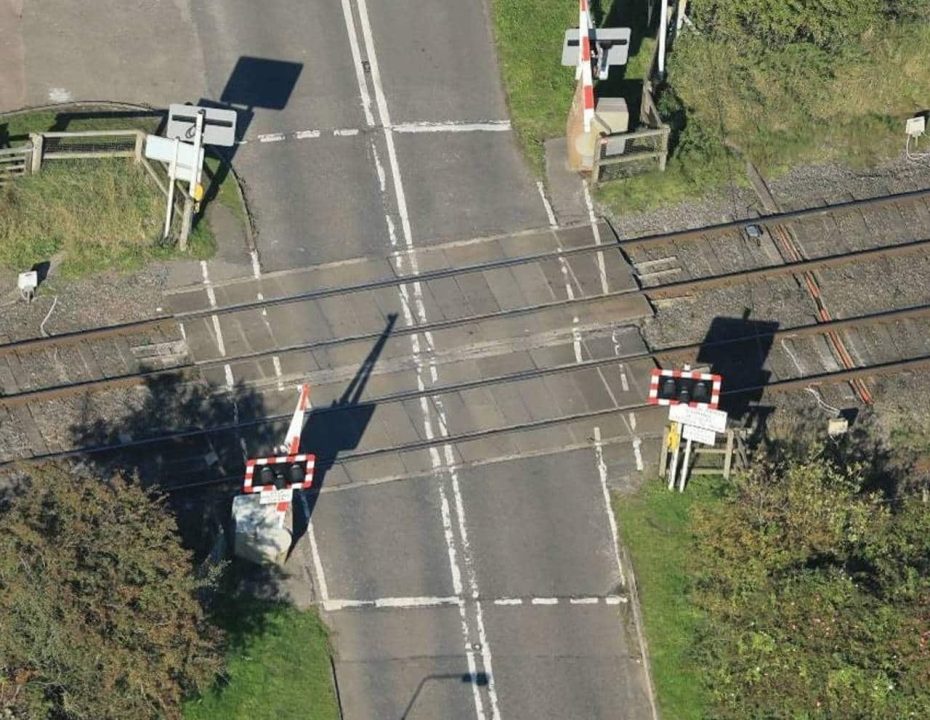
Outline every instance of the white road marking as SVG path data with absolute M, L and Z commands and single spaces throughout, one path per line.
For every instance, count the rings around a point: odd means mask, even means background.
M 260 265 L 258 254 L 256 250 L 251 250 L 250 253 L 251 263 L 253 272 L 253 276 L 255 279 L 259 279 L 261 274 L 261 270 Z
M 320 605 L 328 612 L 335 612 L 352 609 L 418 609 L 453 606 L 465 607 L 470 599 L 459 595 L 449 596 L 411 596 L 389 597 L 367 599 L 331 598 L 321 599 Z M 520 607 L 524 605 L 543 606 L 555 606 L 566 602 L 570 605 L 617 605 L 626 603 L 630 600 L 626 596 L 609 595 L 607 596 L 588 596 L 564 598 L 556 597 L 504 597 L 481 601 L 500 607 Z
M 316 540 L 314 524 L 310 513 L 305 494 L 301 492 L 296 494 L 299 496 L 304 512 L 308 518 L 307 534 L 311 551 L 311 555 L 317 582 L 320 599 L 325 606 L 328 601 L 329 595 L 321 558 Z
M 48 98 L 51 103 L 64 103 L 71 102 L 73 98 L 71 92 L 64 88 L 56 87 L 51 87 L 48 92 Z
M 379 116 L 382 124 L 397 209 L 406 250 L 413 251 L 412 233 L 406 200 L 397 157 L 390 117 L 384 92 L 368 13 L 366 0 L 357 0 L 360 24 Z M 487 677 L 486 689 L 491 704 L 492 720 L 500 718 L 490 647 L 485 634 L 480 603 L 476 602 L 475 616 L 485 673 Z M 468 616 L 464 607 L 460 605 L 460 617 L 469 672 L 471 676 L 476 713 L 479 720 L 485 718 L 484 705 L 477 679 L 477 667 L 470 635 Z M 458 566 L 453 538 L 448 531 L 451 527 L 448 500 L 440 474 L 439 491 L 445 536 L 454 586 L 458 587 L 455 595 L 461 595 L 461 572 Z M 460 532 L 464 534 L 464 514 L 456 475 L 452 474 L 452 481 Z M 423 389 L 422 364 L 419 353 L 419 337 L 412 334 L 411 341 L 417 368 L 417 384 Z M 422 290 L 419 282 L 413 282 L 414 299 L 421 324 L 426 321 L 426 314 L 422 299 Z M 424 428 L 428 438 L 432 433 L 429 409 L 425 396 L 421 400 Z M 412 324 L 407 287 L 403 284 L 400 288 L 406 321 Z M 354 24 L 351 20 L 351 9 L 347 7 L 348 0 L 342 0 L 351 42 L 354 34 Z M 441 470 L 442 463 L 435 448 L 430 448 L 430 457 L 434 468 Z M 469 571 L 469 583 L 474 597 L 479 596 L 473 574 Z M 462 534 L 461 540 L 466 556 L 466 570 L 468 570 L 468 537 Z M 357 78 L 364 97 L 367 93 L 364 78 L 359 75 L 357 66 Z M 416 256 L 411 253 L 410 260 L 414 276 L 418 273 Z M 428 344 L 433 345 L 429 333 L 424 336 Z M 373 126 L 373 121 L 366 112 L 367 123 Z M 358 48 L 354 47 L 353 58 L 358 57 Z M 445 418 L 440 414 L 441 423 L 446 426 Z M 451 452 L 451 447 L 446 447 L 447 457 Z
M 319 138 L 321 135 L 321 131 L 317 130 L 303 130 L 295 132 L 295 138 L 299 140 L 300 139 L 306 139 Z
M 284 386 L 282 376 L 282 369 L 280 359 L 278 355 L 272 356 L 272 361 L 276 377 L 278 378 L 277 387 L 278 391 L 280 392 L 284 390 Z
M 286 135 L 283 133 L 270 133 L 266 134 L 261 134 L 257 136 L 258 141 L 262 143 L 277 142 L 283 141 L 286 139 Z
M 588 184 L 586 180 L 582 180 L 584 197 L 588 212 L 595 244 L 601 244 L 601 238 L 590 192 Z M 603 294 L 610 292 L 607 280 L 604 253 L 598 252 L 596 255 Z
M 600 427 L 594 426 L 595 454 L 598 471 L 608 519 L 613 549 L 613 553 L 619 574 L 621 584 L 625 586 L 626 582 L 619 552 L 619 539 L 616 520 L 610 499 L 610 495 L 607 482 L 607 469 L 603 454 L 603 448 Z
M 473 132 L 506 132 L 512 130 L 510 120 L 501 121 L 477 122 L 425 122 L 403 123 L 391 126 L 392 131 L 400 133 L 429 133 L 446 132 L 450 133 Z
M 206 290 L 210 307 L 217 308 L 217 303 L 214 289 L 209 278 L 208 267 L 206 261 L 201 261 L 201 267 L 203 280 Z M 218 349 L 221 355 L 225 357 L 226 353 L 225 345 L 222 332 L 219 321 L 218 316 L 214 314 L 211 317 Z
M 230 364 L 224 364 L 224 369 L 227 388 L 230 390 L 234 389 L 235 383 L 232 371 Z
M 542 181 L 537 181 L 537 189 L 544 205 L 550 228 L 555 230 L 557 227 L 557 223 L 551 203 L 546 195 L 544 186 Z
M 641 473 L 644 469 L 644 464 L 641 451 L 642 439 L 635 433 L 637 422 L 635 413 L 631 411 L 628 415 L 630 427 L 633 433 L 632 443 L 637 470 Z
M 359 129 L 355 128 L 343 128 L 339 129 L 333 129 L 333 135 L 338 137 L 345 136 L 354 136 L 359 134 Z

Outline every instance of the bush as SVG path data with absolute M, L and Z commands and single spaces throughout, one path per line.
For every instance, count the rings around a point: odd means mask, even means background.
M 220 666 L 220 634 L 207 623 L 198 601 L 198 592 L 211 582 L 194 577 L 189 553 L 180 546 L 174 521 L 160 500 L 119 475 L 101 477 L 87 470 L 61 464 L 48 464 L 20 469 L 0 477 L 0 487 L 16 486 L 0 515 L 0 688 L 0 706 L 11 703 L 32 718 L 63 720 L 116 720 L 179 717 L 182 697 L 209 686 Z
M 734 483 L 725 501 L 697 510 L 694 521 L 697 567 L 692 597 L 706 618 L 697 650 L 715 707 L 714 718 L 904 718 L 924 717 L 930 696 L 930 508 L 915 494 L 900 492 L 892 499 L 871 490 L 877 481 L 863 465 L 845 463 L 820 453 L 786 460 L 761 462 Z

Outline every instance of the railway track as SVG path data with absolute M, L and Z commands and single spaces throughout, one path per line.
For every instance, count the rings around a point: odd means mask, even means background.
M 0 358 L 22 364 L 24 356 L 66 352 L 85 354 L 98 343 L 127 342 L 127 338 L 170 335 L 180 322 L 260 312 L 272 307 L 346 297 L 416 283 L 426 283 L 534 263 L 547 265 L 553 274 L 567 258 L 621 251 L 628 256 L 636 251 L 737 234 L 736 243 L 747 246 L 747 230 L 752 226 L 763 226 L 776 236 L 785 223 L 804 221 L 871 208 L 889 208 L 930 198 L 929 190 L 769 216 L 690 231 L 623 240 L 609 245 L 587 245 L 408 275 L 397 275 L 354 284 L 176 313 L 142 321 L 1 345 Z M 654 284 L 640 273 L 639 286 L 593 295 L 571 297 L 540 304 L 435 321 L 428 324 L 396 329 L 392 335 L 403 336 L 532 317 L 541 313 L 596 314 L 607 318 L 612 304 L 635 296 L 654 302 L 779 278 L 814 276 L 819 271 L 921 253 L 930 248 L 930 240 L 895 240 L 891 244 L 780 262 L 770 258 L 756 266 Z M 157 368 L 125 365 L 119 370 L 33 387 L 4 389 L 0 404 L 15 422 L 21 421 L 24 407 L 48 401 L 85 396 L 89 392 L 136 387 L 163 380 L 202 382 L 206 373 L 226 365 L 368 343 L 381 336 L 384 317 L 375 304 L 369 327 L 351 335 L 324 337 L 308 342 L 192 361 L 175 352 L 175 362 Z M 537 369 L 536 375 L 488 378 L 462 384 L 458 389 L 438 387 L 421 392 L 374 398 L 373 403 L 403 402 L 417 398 L 576 371 L 596 369 L 618 362 L 638 359 L 654 361 L 690 357 L 700 362 L 700 353 L 712 347 L 736 346 L 766 338 L 769 344 L 811 338 L 834 338 L 853 329 L 904 322 L 920 322 L 930 317 L 930 304 L 802 326 L 660 349 L 634 356 L 604 358 L 581 363 Z M 859 381 L 870 375 L 923 368 L 928 357 L 917 352 L 893 361 L 857 363 L 849 356 L 842 369 L 824 372 L 798 369 L 798 375 L 773 374 L 766 382 L 745 387 L 772 392 L 820 384 Z M 273 423 L 282 418 L 272 416 L 231 425 L 192 429 L 93 448 L 40 452 L 35 456 L 45 458 L 128 449 L 203 435 L 228 433 L 262 423 Z

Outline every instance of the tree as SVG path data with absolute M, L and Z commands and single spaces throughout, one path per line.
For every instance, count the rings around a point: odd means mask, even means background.
M 23 466 L 0 476 L 6 496 L 0 516 L 0 705 L 5 701 L 29 717 L 62 720 L 178 718 L 181 698 L 207 686 L 220 668 L 220 635 L 206 620 L 197 596 L 212 579 L 199 579 L 193 572 L 191 555 L 179 544 L 175 522 L 161 499 L 118 474 L 102 476 L 85 467 L 65 464 Z
M 805 456 L 758 462 L 750 472 L 739 478 L 723 500 L 698 512 L 693 523 L 697 545 L 693 597 L 707 618 L 698 649 L 716 706 L 714 717 L 724 719 L 792 717 L 801 718 L 924 718 L 930 697 L 930 509 L 913 490 L 879 491 L 896 483 L 885 466 L 879 479 L 866 466 L 817 452 Z

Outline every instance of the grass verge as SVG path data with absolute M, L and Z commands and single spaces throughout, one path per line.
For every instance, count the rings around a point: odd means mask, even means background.
M 107 270 L 129 271 L 137 269 L 150 260 L 171 258 L 178 254 L 174 246 L 160 243 L 165 199 L 142 167 L 127 159 L 101 159 L 85 161 L 58 161 L 49 164 L 38 174 L 18 179 L 0 194 L 0 265 L 20 271 L 56 256 L 62 258 L 57 273 L 66 278 Z M 214 241 L 208 227 L 203 222 L 191 238 L 191 253 L 196 257 L 210 257 L 214 248 Z
M 329 644 L 326 630 L 316 611 L 298 611 L 291 607 L 253 601 L 232 603 L 218 614 L 217 621 L 227 632 L 231 643 L 226 676 L 207 695 L 187 702 L 183 710 L 184 720 L 338 720 L 339 712 L 332 681 Z
M 701 669 L 690 654 L 700 623 L 700 616 L 688 600 L 688 559 L 693 540 L 689 527 L 690 510 L 697 505 L 714 501 L 716 484 L 702 477 L 689 486 L 686 493 L 668 492 L 660 481 L 649 482 L 634 496 L 613 494 L 613 503 L 622 541 L 629 552 L 636 578 L 657 698 L 662 716 L 679 720 L 698 720 L 706 716 L 708 702 L 701 679 Z

